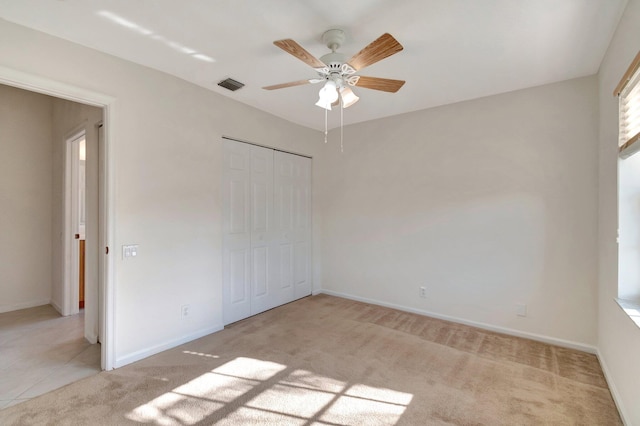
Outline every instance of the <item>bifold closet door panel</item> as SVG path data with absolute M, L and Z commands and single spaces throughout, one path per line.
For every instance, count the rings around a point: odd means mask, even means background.
M 278 240 L 273 204 L 274 197 L 273 193 L 274 183 L 273 169 L 274 165 L 274 151 L 263 147 L 251 146 L 251 183 L 250 187 L 251 201 L 251 228 L 250 232 L 251 250 L 251 314 L 254 315 L 279 305 L 278 288 L 278 270 L 276 266 L 279 262 L 277 246 Z
M 251 256 L 250 219 L 250 190 L 251 146 L 224 140 L 223 175 L 223 321 L 225 325 L 247 317 L 251 315 L 251 269 L 250 260 Z
M 311 294 L 310 272 L 311 238 L 311 159 L 291 154 L 280 152 L 275 152 L 275 175 L 274 194 L 275 214 L 277 221 L 279 234 L 278 255 L 280 262 L 278 266 L 280 278 L 280 297 L 281 303 L 286 303 Z

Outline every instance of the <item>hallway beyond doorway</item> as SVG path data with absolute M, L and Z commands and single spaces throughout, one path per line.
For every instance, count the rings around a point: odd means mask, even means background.
M 73 382 L 100 372 L 100 344 L 91 345 L 84 337 L 84 312 L 63 318 L 50 304 L 42 306 L 4 313 L 0 314 L 0 409 L 28 400 Z

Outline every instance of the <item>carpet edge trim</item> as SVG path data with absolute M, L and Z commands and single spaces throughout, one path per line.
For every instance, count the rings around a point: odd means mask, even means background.
M 114 368 L 119 368 L 132 363 L 156 354 L 181 345 L 205 336 L 220 331 L 225 327 L 221 324 L 209 328 L 203 329 L 185 336 L 183 336 L 177 339 L 170 340 L 155 346 L 137 351 L 123 356 L 117 357 L 114 364 Z
M 506 334 L 512 336 L 525 338 L 567 348 L 574 349 L 596 355 L 598 349 L 594 346 L 568 340 L 507 328 L 446 315 L 439 314 L 429 311 L 381 301 L 330 290 L 320 290 L 315 294 L 324 294 L 362 302 L 390 308 L 453 322 L 471 326 L 490 331 Z

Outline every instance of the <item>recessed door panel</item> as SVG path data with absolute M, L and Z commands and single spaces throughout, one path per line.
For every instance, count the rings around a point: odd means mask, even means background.
M 294 269 L 294 282 L 299 285 L 307 281 L 307 253 L 308 247 L 306 242 L 302 243 L 296 243 L 294 246 Z
M 229 220 L 230 218 L 230 227 L 229 232 L 233 234 L 243 233 L 246 232 L 245 223 L 246 225 L 246 219 L 245 215 L 247 206 L 246 205 L 246 182 L 239 180 L 230 180 L 228 184 L 229 185 L 230 213 Z
M 248 251 L 243 249 L 243 250 L 230 251 L 230 263 L 229 268 L 230 272 L 231 294 L 231 303 L 236 304 L 246 302 L 248 301 L 248 287 L 246 284 L 248 281 L 248 263 L 249 255 Z
M 257 247 L 252 250 L 252 265 L 253 287 L 253 296 L 258 297 L 262 297 L 266 295 L 268 291 L 268 280 L 267 276 L 268 270 L 268 247 Z
M 299 204 L 297 211 L 297 222 L 300 228 L 307 229 L 310 225 L 309 221 L 310 215 L 309 208 L 310 204 L 309 195 L 309 188 L 305 187 L 301 187 L 299 190 L 299 194 L 298 198 Z
M 280 209 L 279 214 L 279 218 L 280 230 L 283 231 L 291 230 L 293 227 L 293 217 L 294 213 L 293 204 L 293 191 L 294 189 L 292 185 L 286 183 L 282 183 L 279 189 L 281 196 L 279 205 Z
M 309 254 L 309 244 L 305 242 L 303 243 L 296 243 L 294 246 L 294 265 L 293 269 L 294 273 L 294 284 L 295 282 L 294 295 L 295 299 L 309 295 L 311 293 L 310 274 L 309 267 L 310 263 Z
M 265 183 L 252 182 L 252 232 L 267 232 L 269 213 L 268 211 L 271 203 L 268 203 L 267 198 L 269 192 L 269 189 Z
M 276 152 L 276 161 L 278 165 L 277 168 L 280 172 L 278 176 L 289 180 L 294 177 L 295 167 L 294 155 L 289 153 L 281 152 Z
M 265 148 L 256 147 L 252 147 L 252 173 L 256 175 L 268 173 L 268 168 L 267 163 L 271 161 L 272 155 L 272 151 Z
M 295 229 L 301 228 L 301 208 L 303 201 L 302 197 L 301 188 L 297 185 L 294 189 L 293 194 L 294 192 L 293 203 L 293 224 Z
M 293 286 L 293 248 L 291 244 L 284 243 L 280 245 L 280 287 L 283 289 L 291 289 Z
M 229 168 L 233 170 L 246 170 L 246 159 L 244 154 L 242 153 L 232 152 L 228 155 L 230 156 L 229 163 Z

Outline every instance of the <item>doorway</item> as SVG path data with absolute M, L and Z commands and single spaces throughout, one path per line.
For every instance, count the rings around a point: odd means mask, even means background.
M 104 135 L 102 142 L 97 148 L 99 161 L 95 170 L 100 195 L 96 204 L 97 214 L 101 221 L 95 232 L 98 234 L 96 248 L 101 247 L 96 255 L 98 285 L 95 298 L 97 318 L 95 328 L 96 341 L 99 334 L 101 345 L 101 366 L 104 371 L 114 369 L 115 362 L 114 339 L 114 308 L 113 303 L 115 267 L 113 256 L 109 256 L 109 246 L 114 240 L 114 216 L 113 205 L 114 195 L 113 191 L 115 178 L 112 152 L 113 148 L 111 137 L 114 125 L 112 121 L 115 98 L 77 87 L 20 71 L 0 66 L 0 83 L 29 91 L 43 94 L 70 101 L 102 108 L 103 114 L 103 128 L 96 133 Z M 64 304 L 72 305 L 72 296 L 65 298 Z M 75 287 L 77 298 L 79 298 L 78 287 Z

